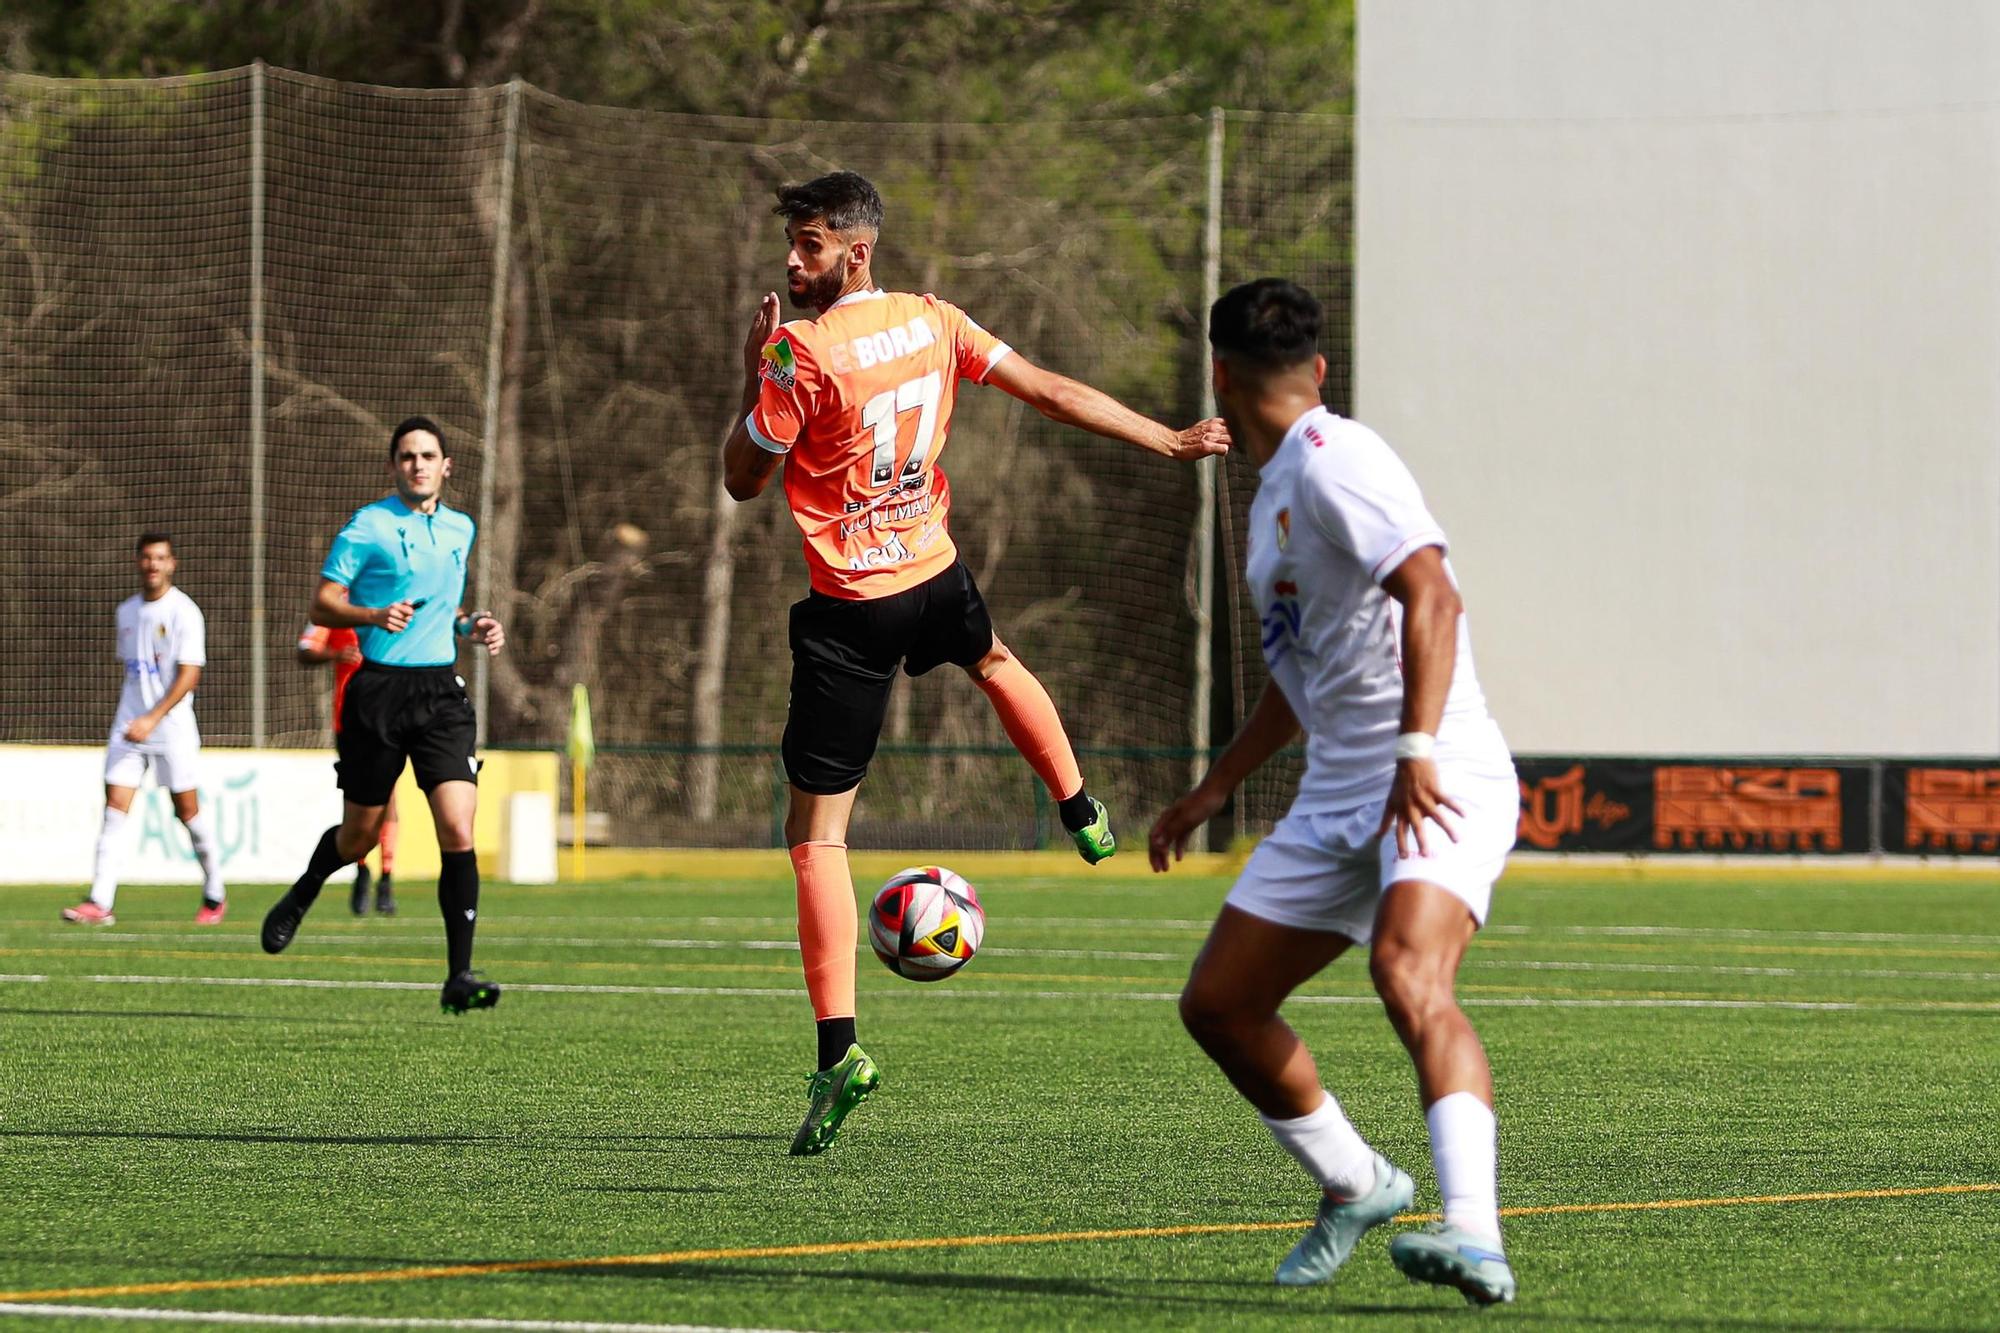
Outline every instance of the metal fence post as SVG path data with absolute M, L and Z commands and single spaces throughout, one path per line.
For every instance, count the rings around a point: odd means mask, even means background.
M 1877 856 L 1886 852 L 1883 839 L 1885 787 L 1885 764 L 1880 759 L 1869 762 L 1869 851 Z
M 518 146 L 519 108 L 522 82 L 517 76 L 506 84 L 503 141 L 497 209 L 483 409 L 480 482 L 477 521 L 479 530 L 478 587 L 482 604 L 493 604 L 491 524 L 493 514 L 499 405 L 505 331 L 506 297 L 509 279 L 514 185 Z M 482 651 L 475 654 L 474 699 L 478 744 L 484 746 L 488 732 L 490 655 Z
M 789 780 L 785 767 L 781 749 L 771 754 L 771 820 L 769 846 L 774 849 L 786 847 L 785 820 L 788 806 Z
M 254 747 L 263 748 L 267 738 L 268 680 L 268 635 L 266 593 L 266 500 L 264 268 L 265 236 L 265 205 L 266 65 L 261 59 L 253 63 L 251 75 L 249 242 L 249 317 L 250 365 L 249 400 L 250 490 L 249 500 L 250 570 L 251 740 Z
M 1196 628 L 1190 702 L 1189 741 L 1192 752 L 1189 782 L 1198 781 L 1205 771 L 1211 746 L 1214 633 L 1214 554 L 1218 460 L 1209 456 L 1196 464 L 1196 515 L 1191 546 L 1193 615 Z M 1210 111 L 1207 147 L 1207 182 L 1201 323 L 1206 328 L 1206 313 L 1219 295 L 1222 183 L 1225 112 L 1217 106 Z M 1197 358 L 1203 369 L 1199 376 L 1200 416 L 1205 419 L 1215 414 L 1212 378 L 1206 371 L 1207 357 Z M 1207 849 L 1207 828 L 1196 829 L 1189 844 L 1197 852 Z

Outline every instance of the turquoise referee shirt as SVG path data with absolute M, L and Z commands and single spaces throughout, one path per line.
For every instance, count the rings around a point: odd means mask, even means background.
M 374 608 L 405 600 L 422 603 L 400 634 L 372 626 L 357 627 L 362 653 L 367 661 L 402 667 L 449 666 L 457 660 L 452 628 L 461 603 L 476 526 L 470 517 L 441 503 L 428 515 L 414 510 L 395 493 L 357 510 L 336 538 L 320 573 L 323 579 L 346 585 L 353 605 Z

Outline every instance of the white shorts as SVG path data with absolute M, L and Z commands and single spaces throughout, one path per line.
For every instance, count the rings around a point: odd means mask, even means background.
M 1424 827 L 1430 855 L 1399 856 L 1394 831 L 1376 838 L 1387 795 L 1359 807 L 1302 809 L 1297 802 L 1254 851 L 1225 902 L 1263 920 L 1299 929 L 1336 933 L 1362 944 L 1369 941 L 1382 895 L 1393 882 L 1415 880 L 1435 884 L 1462 900 L 1480 925 L 1485 923 L 1494 884 L 1515 841 L 1519 816 L 1519 788 L 1510 763 L 1468 768 L 1439 763 L 1443 790 L 1464 810 L 1461 816 L 1445 812 L 1458 836 L 1455 842 L 1432 824 Z
M 136 744 L 115 733 L 108 741 L 104 777 L 106 785 L 139 788 L 149 769 L 160 787 L 171 793 L 179 793 L 199 787 L 199 740 L 178 740 L 163 744 Z

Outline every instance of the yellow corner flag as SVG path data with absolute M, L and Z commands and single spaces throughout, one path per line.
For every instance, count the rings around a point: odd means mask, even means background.
M 570 726 L 567 744 L 567 753 L 573 764 L 578 764 L 587 769 L 594 765 L 595 743 L 588 695 L 584 683 L 578 682 L 573 687 Z
M 573 686 L 571 719 L 567 747 L 572 777 L 571 848 L 571 879 L 582 880 L 585 873 L 585 847 L 587 836 L 586 774 L 595 762 L 595 744 L 587 690 L 579 681 Z

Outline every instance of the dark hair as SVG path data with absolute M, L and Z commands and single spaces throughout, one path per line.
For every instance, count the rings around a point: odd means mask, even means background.
M 389 445 L 389 456 L 392 461 L 396 458 L 398 445 L 405 435 L 418 431 L 423 431 L 431 434 L 439 440 L 441 455 L 449 457 L 449 447 L 441 428 L 427 416 L 417 415 L 405 419 L 393 429 Z
M 879 233 L 884 217 L 883 202 L 875 187 L 864 177 L 854 172 L 840 171 L 820 176 L 804 183 L 781 186 L 776 190 L 778 202 L 773 211 L 791 222 L 817 220 L 836 233 L 864 229 Z
M 1322 316 L 1321 306 L 1311 294 L 1293 282 L 1280 278 L 1262 278 L 1233 288 L 1218 299 L 1210 311 L 1209 337 L 1216 354 L 1266 369 L 1287 369 L 1310 360 L 1315 354 Z
M 135 546 L 135 553 L 142 553 L 147 548 L 156 544 L 164 544 L 168 546 L 171 552 L 173 545 L 173 540 L 170 534 L 164 531 L 156 530 L 147 530 L 140 535 Z

